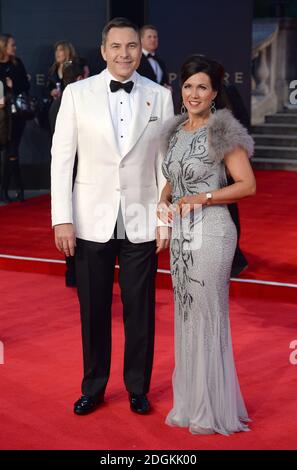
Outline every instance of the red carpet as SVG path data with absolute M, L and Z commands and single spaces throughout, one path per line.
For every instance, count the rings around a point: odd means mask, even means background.
M 36 273 L 62 274 L 65 268 L 63 264 L 45 262 L 5 259 L 2 255 L 58 260 L 64 260 L 55 248 L 50 223 L 50 200 L 48 195 L 0 208 L 0 288 L 1 292 L 0 337 L 5 349 L 5 363 L 0 366 L 0 449 L 202 449 L 297 449 L 296 368 L 289 361 L 291 342 L 297 339 L 296 295 L 297 288 L 265 286 L 265 294 L 260 284 L 232 282 L 231 317 L 234 349 L 240 382 L 252 421 L 252 432 L 236 434 L 232 436 L 192 436 L 187 430 L 168 428 L 163 421 L 171 406 L 171 377 L 173 365 L 173 311 L 171 290 L 159 289 L 157 293 L 157 328 L 155 362 L 150 396 L 154 409 L 150 416 L 140 417 L 130 412 L 122 378 L 123 350 L 123 332 L 118 288 L 115 284 L 113 327 L 113 354 L 111 377 L 104 405 L 90 416 L 78 417 L 72 413 L 73 401 L 79 397 L 82 368 L 79 314 L 75 291 L 64 287 L 64 278 Z M 296 200 L 297 172 L 273 171 L 257 171 L 258 196 L 240 202 L 242 231 L 241 246 L 248 258 L 249 268 L 242 274 L 241 278 L 297 284 L 297 259 Z M 170 286 L 170 275 L 159 275 L 159 285 Z M 168 253 L 160 257 L 159 267 L 168 269 Z
M 257 181 L 257 196 L 240 202 L 240 210 L 242 229 L 241 246 L 249 261 L 249 267 L 240 277 L 245 278 L 297 284 L 297 248 L 296 203 L 297 172 L 281 171 L 264 171 L 259 169 L 256 173 Z M 52 232 L 50 225 L 50 202 L 49 195 L 29 200 L 24 203 L 16 203 L 0 208 L 0 254 L 51 259 L 63 259 L 54 247 Z M 163 254 L 160 258 L 159 267 L 169 269 L 168 254 Z M 52 265 L 46 267 L 46 272 L 63 272 L 63 267 Z M 34 265 L 33 269 L 45 273 L 45 265 Z M 2 259 L 0 265 L 6 267 L 7 262 Z M 19 269 L 15 262 L 12 268 Z M 30 270 L 27 264 L 23 270 Z
M 91 415 L 77 418 L 72 412 L 72 403 L 80 394 L 81 358 L 79 315 L 75 291 L 64 287 L 63 278 L 58 276 L 0 271 L 1 301 L 1 339 L 5 347 L 5 365 L 0 365 L 1 383 L 0 408 L 1 436 L 0 449 L 208 449 L 293 449 L 297 447 L 296 368 L 289 363 L 289 343 L 296 338 L 296 309 L 290 304 L 261 301 L 233 299 L 231 303 L 231 315 L 234 349 L 240 382 L 252 421 L 252 431 L 231 436 L 192 436 L 187 430 L 170 428 L 164 424 L 164 419 L 171 405 L 171 375 L 173 364 L 173 311 L 170 290 L 158 290 L 156 346 L 154 370 L 150 397 L 155 409 L 150 416 L 140 417 L 130 412 L 122 378 L 123 348 L 123 334 L 119 293 L 116 286 L 113 321 L 113 355 L 111 377 L 104 406 Z

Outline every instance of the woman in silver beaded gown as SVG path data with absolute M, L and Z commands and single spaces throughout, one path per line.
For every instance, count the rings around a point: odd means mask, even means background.
M 170 121 L 164 133 L 163 139 L 167 147 L 163 163 L 163 173 L 167 180 L 158 207 L 158 216 L 164 222 L 173 221 L 173 225 L 170 252 L 171 271 L 173 282 L 175 310 L 175 368 L 173 376 L 173 387 L 174 401 L 173 408 L 167 416 L 166 423 L 172 426 L 188 427 L 193 434 L 206 434 L 219 433 L 228 435 L 234 432 L 250 430 L 246 424 L 249 419 L 239 386 L 233 355 L 229 319 L 229 284 L 231 267 L 236 245 L 236 229 L 226 205 L 255 193 L 255 181 L 248 157 L 253 153 L 253 140 L 228 109 L 214 110 L 221 99 L 220 93 L 224 70 L 220 64 L 203 56 L 192 56 L 182 65 L 181 76 L 183 105 L 188 113 Z M 226 171 L 234 178 L 234 184 L 227 186 Z

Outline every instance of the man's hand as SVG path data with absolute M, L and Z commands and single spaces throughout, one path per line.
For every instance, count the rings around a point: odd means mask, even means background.
M 54 227 L 55 239 L 55 243 L 58 250 L 63 253 L 68 257 L 70 256 L 74 256 L 76 244 L 76 240 L 74 230 L 73 224 L 69 223 L 65 224 L 61 224 Z
M 159 226 L 161 227 L 157 227 L 156 242 L 157 247 L 156 254 L 157 254 L 163 250 L 168 248 L 171 236 L 171 228 L 167 226 Z

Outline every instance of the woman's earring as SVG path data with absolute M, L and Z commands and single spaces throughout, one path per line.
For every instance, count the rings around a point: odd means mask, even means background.
M 181 109 L 181 114 L 184 115 L 187 111 L 185 106 L 183 102 Z
M 215 113 L 216 111 L 215 101 L 213 100 L 211 105 L 211 109 L 210 107 L 212 113 Z

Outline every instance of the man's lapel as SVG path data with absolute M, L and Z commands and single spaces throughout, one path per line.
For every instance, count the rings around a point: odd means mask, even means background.
M 96 114 L 98 117 L 98 122 L 100 122 L 100 129 L 106 140 L 112 148 L 117 154 L 120 154 L 115 134 L 111 116 L 107 89 L 106 84 L 105 75 L 103 71 L 98 77 L 96 81 L 92 83 L 92 85 L 90 88 L 91 92 L 95 94 L 93 103 L 96 109 Z
M 134 112 L 131 125 L 131 130 L 127 144 L 125 150 L 123 157 L 128 154 L 135 145 L 141 136 L 149 122 L 152 112 L 154 104 L 155 98 L 155 94 L 152 90 L 147 87 L 142 86 L 142 80 L 140 76 L 138 76 L 138 81 L 134 99 L 135 100 L 134 107 Z

